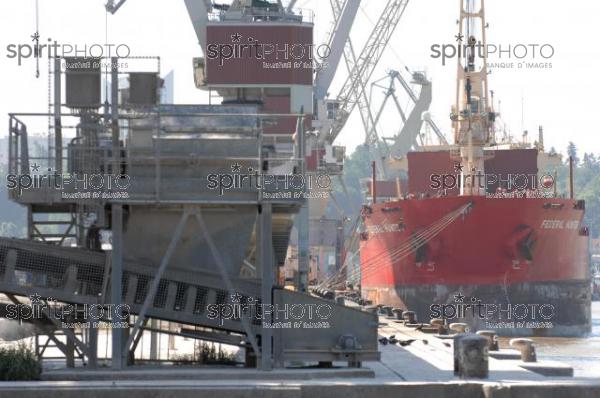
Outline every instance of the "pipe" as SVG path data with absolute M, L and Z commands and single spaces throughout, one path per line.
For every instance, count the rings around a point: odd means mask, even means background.
M 570 199 L 573 199 L 574 197 L 573 178 L 573 159 L 570 155 L 569 160 L 569 189 Z
M 375 204 L 376 202 L 377 195 L 376 192 L 376 163 L 374 160 L 372 163 L 372 176 L 371 187 L 372 199 L 372 203 Z

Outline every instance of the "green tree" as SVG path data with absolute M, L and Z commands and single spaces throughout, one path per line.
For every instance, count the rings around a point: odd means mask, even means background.
M 361 186 L 361 179 L 370 178 L 371 170 L 371 163 L 368 145 L 361 145 L 349 156 L 346 157 L 344 165 L 344 172 L 342 178 L 344 185 L 343 187 L 339 180 L 335 180 L 333 185 L 334 191 L 333 193 L 346 216 L 352 218 L 356 216 L 364 201 L 364 186 Z M 331 204 L 328 209 L 327 214 L 331 217 L 335 217 L 336 211 L 335 207 Z
M 6 165 L 0 165 L 0 236 L 11 237 L 25 237 L 26 233 L 26 212 L 25 207 L 19 205 L 9 200 L 8 195 L 6 175 L 7 175 L 7 169 Z
M 584 153 L 582 162 L 578 164 L 577 151 L 575 144 L 570 142 L 567 148 L 567 153 L 574 157 L 573 182 L 575 199 L 584 199 L 586 203 L 586 208 L 584 220 L 584 224 L 590 228 L 590 235 L 594 238 L 600 237 L 600 159 L 592 153 Z M 568 197 L 569 193 L 569 175 L 568 158 L 563 166 L 559 167 L 557 171 L 558 177 L 557 185 L 559 196 Z
M 576 165 L 579 163 L 579 159 L 577 155 L 577 148 L 575 144 L 571 141 L 568 143 L 567 152 L 567 156 L 572 158 L 573 160 L 573 164 Z M 568 164 L 568 157 L 566 160 Z

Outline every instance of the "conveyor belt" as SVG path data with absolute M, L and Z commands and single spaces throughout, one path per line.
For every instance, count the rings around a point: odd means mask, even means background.
M 106 253 L 74 248 L 60 247 L 43 243 L 14 239 L 0 238 L 0 292 L 24 296 L 38 294 L 42 297 L 73 304 L 107 304 L 106 294 L 110 291 L 110 278 Z M 165 277 L 161 281 L 153 303 L 148 312 L 148 316 L 153 318 L 238 332 L 243 332 L 241 321 L 224 319 L 222 323 L 205 316 L 208 304 L 225 304 L 231 300 L 219 276 L 205 272 L 192 272 L 173 269 L 165 273 Z M 124 261 L 123 267 L 124 272 L 122 298 L 124 304 L 128 305 L 131 313 L 136 314 L 140 310 L 156 268 Z M 257 282 L 242 280 L 232 281 L 240 294 L 258 297 L 260 286 Z
M 376 315 L 306 294 L 276 288 L 273 293 L 273 302 L 277 309 L 273 311 L 273 316 L 287 314 L 283 323 L 291 326 L 272 330 L 279 357 L 285 360 L 344 361 L 355 363 L 371 360 L 378 360 Z M 75 248 L 61 247 L 34 241 L 0 238 L 0 292 L 21 296 L 37 295 L 61 302 L 76 304 L 107 304 L 107 294 L 110 290 L 109 257 L 105 253 Z M 242 297 L 230 297 L 220 276 L 202 270 L 187 271 L 174 266 L 165 272 L 165 278 L 161 279 L 155 298 L 146 315 L 151 318 L 242 334 L 246 334 L 240 319 L 212 319 L 208 315 L 208 304 L 233 304 L 247 299 L 260 297 L 260 282 L 255 280 L 233 279 L 234 290 Z M 125 261 L 123 265 L 124 275 L 122 297 L 123 304 L 128 304 L 130 314 L 139 314 L 156 268 Z M 297 313 L 310 307 L 311 312 L 326 305 L 322 313 L 327 315 L 326 319 L 311 319 L 315 322 L 298 322 Z M 263 326 L 260 319 L 252 319 L 251 329 L 255 335 L 260 335 Z

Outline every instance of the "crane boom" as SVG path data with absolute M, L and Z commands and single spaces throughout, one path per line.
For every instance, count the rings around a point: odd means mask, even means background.
M 318 70 L 315 79 L 315 95 L 317 100 L 321 100 L 325 98 L 330 85 L 333 80 L 335 74 L 339 63 L 344 53 L 344 49 L 349 41 L 349 34 L 360 5 L 360 0 L 332 0 L 336 6 L 332 3 L 334 14 L 334 24 L 328 38 L 327 43 L 330 52 L 327 58 L 328 66 Z
M 126 1 L 127 0 L 119 0 L 115 5 L 115 1 L 113 0 L 108 0 L 105 6 L 106 10 L 112 14 L 115 14 L 118 10 Z
M 328 142 L 334 142 L 344 126 L 352 111 L 357 103 L 356 99 L 361 97 L 364 87 L 363 81 L 369 80 L 405 10 L 409 0 L 388 0 L 388 1 L 383 11 L 358 58 L 352 68 L 337 98 L 340 105 L 337 114 L 327 138 Z
M 382 175 L 386 174 L 382 163 L 380 154 L 383 150 L 378 146 L 381 144 L 378 136 L 369 98 L 368 98 L 366 89 L 368 82 L 363 76 L 360 76 L 358 89 L 355 93 L 354 101 L 356 102 L 366 134 L 370 133 L 374 138 L 374 145 L 370 145 L 371 158 L 377 163 L 378 172 Z M 348 37 L 344 51 L 344 58 L 348 73 L 350 74 L 353 68 L 357 63 L 357 58 L 352 41 Z M 330 0 L 334 18 L 341 12 L 340 0 Z
M 184 0 L 189 15 L 200 46 L 203 52 L 206 53 L 206 26 L 208 22 L 209 14 L 212 10 L 212 2 L 209 0 Z
M 189 15 L 200 45 L 204 53 L 206 49 L 206 25 L 208 22 L 208 16 L 212 9 L 212 0 L 184 0 Z M 106 11 L 114 15 L 127 0 L 107 0 L 105 5 Z

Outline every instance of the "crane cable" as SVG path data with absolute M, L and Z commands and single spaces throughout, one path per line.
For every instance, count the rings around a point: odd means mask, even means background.
M 105 62 L 104 71 L 105 91 L 105 103 L 109 103 L 108 102 L 109 82 L 108 81 L 109 70 L 108 66 L 109 62 Z M 105 8 L 105 49 L 108 48 L 108 18 L 109 12 L 108 8 Z M 111 58 L 110 63 L 112 63 L 112 59 Z
M 39 61 L 40 57 L 39 36 L 40 38 L 39 31 L 39 0 L 35 0 L 35 33 L 31 36 L 34 43 L 34 55 L 36 59 L 36 71 L 35 75 L 36 79 L 40 77 L 40 72 Z
M 405 245 L 395 250 L 390 254 L 384 251 L 377 255 L 377 259 L 368 259 L 366 265 L 361 266 L 361 277 L 371 275 L 384 265 L 392 264 L 402 259 L 415 252 L 421 247 L 430 241 L 445 229 L 461 215 L 465 213 L 471 205 L 471 202 L 462 206 L 458 209 L 450 213 L 425 230 L 411 237 L 410 241 L 406 241 Z
M 426 229 L 412 236 L 410 240 L 404 241 L 403 245 L 393 250 L 391 253 L 383 251 L 363 263 L 360 268 L 356 270 L 350 275 L 346 275 L 346 279 L 350 279 L 360 273 L 362 277 L 369 275 L 378 270 L 385 264 L 394 263 L 417 251 L 421 247 L 434 238 L 445 229 L 461 215 L 462 215 L 471 207 L 472 203 L 467 203 L 456 210 L 448 214 L 437 221 Z M 340 276 L 342 271 L 346 268 L 346 263 L 338 272 L 338 273 L 324 282 L 324 285 L 330 285 L 336 278 Z
M 410 241 L 405 241 L 403 246 L 398 247 L 391 252 L 387 252 L 383 251 L 371 258 L 361 265 L 360 269 L 353 272 L 348 278 L 353 278 L 359 275 L 363 277 L 376 271 L 387 263 L 399 260 L 415 252 L 423 245 L 437 235 L 437 232 L 443 230 L 448 225 L 446 221 L 440 225 L 436 224 L 431 226 L 426 230 L 412 236 Z
M 414 253 L 421 247 L 434 238 L 452 222 L 456 218 L 454 217 L 446 222 L 427 231 L 428 236 L 424 237 L 419 236 L 415 239 L 414 235 L 409 242 L 404 246 L 390 254 L 389 258 L 385 257 L 388 252 L 382 252 L 383 256 L 373 261 L 373 259 L 367 261 L 366 265 L 349 277 L 354 278 L 358 276 L 362 278 L 371 276 L 382 268 L 401 260 Z

